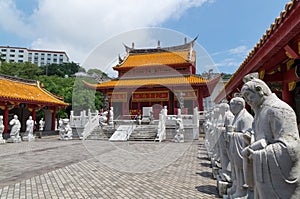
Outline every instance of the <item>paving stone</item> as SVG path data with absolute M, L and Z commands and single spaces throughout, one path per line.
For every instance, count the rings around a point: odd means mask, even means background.
M 183 143 L 174 143 L 168 142 L 164 143 L 148 142 L 131 142 L 111 143 L 107 141 L 92 140 L 84 141 L 74 140 L 66 142 L 59 141 L 56 137 L 51 139 L 38 139 L 37 141 L 28 143 L 24 142 L 21 143 L 0 145 L 1 154 L 0 171 L 0 198 L 209 198 L 217 198 L 216 182 L 211 177 L 211 172 L 210 163 L 207 158 L 205 149 L 203 145 L 203 140 Z

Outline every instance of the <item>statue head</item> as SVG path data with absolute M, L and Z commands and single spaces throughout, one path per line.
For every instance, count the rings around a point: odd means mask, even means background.
M 219 111 L 221 115 L 225 115 L 225 114 L 229 109 L 229 105 L 226 103 L 221 103 L 219 106 Z
M 14 115 L 14 119 L 18 119 L 18 116 L 16 115 Z
M 230 108 L 231 112 L 235 115 L 239 113 L 241 110 L 245 108 L 245 100 L 243 98 L 239 97 L 235 97 L 231 99 L 230 102 Z
M 32 116 L 29 116 L 29 120 L 32 120 Z
M 255 109 L 261 105 L 267 96 L 271 95 L 272 93 L 270 89 L 265 82 L 259 79 L 252 79 L 252 80 L 245 83 L 242 88 L 241 91 L 242 94 L 245 99 L 246 102 L 254 109 Z

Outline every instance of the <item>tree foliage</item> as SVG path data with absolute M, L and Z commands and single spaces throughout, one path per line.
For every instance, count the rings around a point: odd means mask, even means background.
M 74 76 L 75 73 L 79 71 L 86 71 L 77 64 L 73 63 L 67 63 L 59 65 L 57 64 L 52 64 L 48 66 L 48 77 L 45 73 L 45 67 L 39 67 L 36 65 L 28 62 L 24 63 L 12 63 L 2 62 L 0 69 L 0 74 L 15 76 L 27 79 L 32 79 L 40 81 L 46 90 L 56 95 L 63 97 L 65 102 L 69 103 L 69 106 L 65 109 L 61 110 L 57 113 L 59 117 L 66 117 L 70 114 L 70 110 L 77 110 L 77 112 L 89 109 L 94 110 L 98 110 L 102 108 L 102 93 L 96 92 L 85 87 L 82 81 L 83 79 Z M 92 80 L 84 79 L 89 82 Z M 100 70 L 101 74 L 106 74 L 101 71 Z
M 72 104 L 74 112 L 78 112 L 82 110 L 86 110 L 89 109 L 94 110 L 98 110 L 102 108 L 103 107 L 102 100 L 103 96 L 102 93 L 97 92 L 88 88 L 83 84 L 83 80 L 87 81 L 91 81 L 91 79 L 87 78 L 82 78 L 77 77 L 74 83 L 73 88 Z M 97 82 L 94 82 L 92 79 L 93 83 L 95 83 Z
M 36 65 L 29 62 L 20 63 L 16 63 L 12 62 L 13 63 L 2 62 L 1 66 L 0 67 L 0 74 L 3 74 L 18 77 L 30 79 L 33 79 L 38 76 L 42 74 L 42 69 Z
M 85 69 L 79 66 L 79 64 L 72 62 L 71 63 L 55 64 L 45 65 L 47 66 L 42 66 L 41 69 L 43 70 L 43 74 L 50 76 L 55 75 L 60 77 L 71 76 L 80 71 L 83 72 L 85 72 Z
M 87 74 L 91 75 L 95 74 L 99 76 L 109 77 L 107 75 L 107 74 L 102 71 L 98 69 L 89 69 L 87 72 Z

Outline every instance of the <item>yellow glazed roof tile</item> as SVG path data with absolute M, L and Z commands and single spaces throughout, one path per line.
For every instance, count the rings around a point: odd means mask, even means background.
M 43 104 L 61 106 L 68 106 L 68 104 L 58 99 L 53 96 L 47 91 L 46 91 L 39 87 L 39 83 L 38 82 L 32 83 L 27 83 L 4 78 L 0 76 L 0 102 L 1 100 L 14 101 L 18 101 L 32 103 L 39 104 L 39 103 Z
M 188 84 L 192 85 L 199 84 L 204 84 L 208 81 L 200 77 L 193 75 L 191 75 L 186 77 L 185 76 L 173 77 L 156 78 L 136 79 L 129 79 L 113 80 L 106 82 L 98 84 L 90 84 L 86 82 L 84 82 L 87 86 L 93 88 L 97 89 L 106 88 L 133 86 L 145 86 L 166 85 L 181 85 Z
M 115 69 L 129 67 L 145 66 L 160 65 L 168 65 L 186 63 L 190 63 L 189 58 L 189 51 L 181 51 L 177 52 L 161 52 L 157 53 L 141 54 L 129 54 L 121 64 L 114 67 Z

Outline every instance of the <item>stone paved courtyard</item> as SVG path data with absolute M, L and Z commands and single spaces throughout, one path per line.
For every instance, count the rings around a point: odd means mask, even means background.
M 1 198 L 131 198 L 217 198 L 216 182 L 211 177 L 211 172 L 210 163 L 207 158 L 203 144 L 203 140 L 183 143 L 175 143 L 167 142 L 163 143 L 151 142 L 121 142 L 95 141 L 91 140 L 85 141 L 74 140 L 70 141 L 60 141 L 55 137 L 47 137 L 30 143 L 24 142 L 17 144 L 10 144 L 0 145 L 0 194 Z

